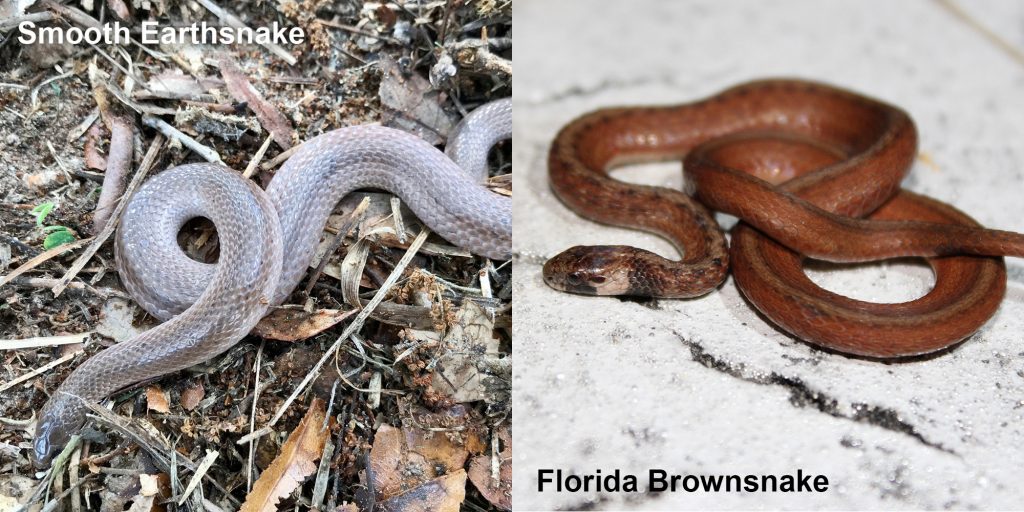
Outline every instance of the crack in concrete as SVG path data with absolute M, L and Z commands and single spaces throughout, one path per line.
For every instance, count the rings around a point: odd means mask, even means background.
M 540 106 L 558 102 L 572 98 L 584 98 L 591 97 L 610 90 L 627 89 L 652 84 L 658 84 L 668 86 L 679 86 L 673 74 L 667 73 L 662 73 L 657 75 L 637 76 L 621 79 L 607 78 L 595 84 L 587 85 L 574 84 L 560 91 L 555 91 L 531 101 L 526 101 L 526 106 Z
M 744 381 L 760 385 L 785 387 L 790 393 L 789 402 L 795 407 L 813 409 L 833 417 L 871 425 L 908 436 L 928 447 L 953 455 L 960 456 L 956 452 L 938 443 L 925 438 L 913 425 L 900 418 L 898 412 L 892 409 L 860 402 L 850 403 L 853 414 L 844 413 L 839 406 L 839 400 L 823 392 L 815 390 L 799 379 L 772 372 L 760 375 L 751 375 L 746 372 L 746 366 L 743 362 L 731 364 L 712 355 L 699 343 L 688 340 L 678 332 L 673 331 L 677 338 L 690 349 L 692 360 L 706 367 L 726 374 Z

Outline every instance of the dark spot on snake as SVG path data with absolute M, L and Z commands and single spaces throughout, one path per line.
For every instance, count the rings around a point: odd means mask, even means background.
M 597 290 L 595 287 L 585 284 L 572 284 L 570 283 L 567 287 L 568 291 L 579 294 L 588 295 L 598 295 Z
M 571 273 L 567 275 L 567 283 L 571 286 L 575 287 L 579 286 L 583 284 L 583 280 L 581 272 L 577 271 Z

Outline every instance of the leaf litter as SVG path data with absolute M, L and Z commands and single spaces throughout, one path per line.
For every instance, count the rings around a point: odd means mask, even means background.
M 16 3 L 14 16 L 29 16 L 43 24 L 90 26 L 115 16 L 130 27 L 155 16 L 162 23 L 188 23 L 201 20 L 253 26 L 284 19 L 307 30 L 311 41 L 297 48 L 170 46 L 22 47 L 0 32 L 0 342 L 17 347 L 0 351 L 0 416 L 9 427 L 0 431 L 0 507 L 27 506 L 27 510 L 239 510 L 256 491 L 256 483 L 276 480 L 279 499 L 260 510 L 507 510 L 502 497 L 472 476 L 484 462 L 503 473 L 511 443 L 492 442 L 512 420 L 508 390 L 511 374 L 511 264 L 496 267 L 433 236 L 423 241 L 373 314 L 346 337 L 301 395 L 285 399 L 382 286 L 422 229 L 414 215 L 388 195 L 366 191 L 351 201 L 371 197 L 370 207 L 351 230 L 344 229 L 351 206 L 340 205 L 323 235 L 322 267 L 259 330 L 220 357 L 118 394 L 92 410 L 91 421 L 57 472 L 33 473 L 28 462 L 34 413 L 75 367 L 94 353 L 156 324 L 128 299 L 116 273 L 109 231 L 89 240 L 105 174 L 127 161 L 126 182 L 145 164 L 152 175 L 172 166 L 215 158 L 265 186 L 287 154 L 286 147 L 342 125 L 381 123 L 408 130 L 441 145 L 453 125 L 473 107 L 511 93 L 511 2 L 413 2 L 349 4 L 316 0 L 219 4 L 214 2 L 66 0 Z M 217 231 L 197 221 L 178 239 L 193 259 L 216 261 Z M 494 169 L 508 170 L 510 143 L 494 151 Z M 45 238 L 58 230 L 72 242 L 48 251 Z M 416 478 L 395 480 L 394 467 L 426 469 Z M 511 194 L 507 176 L 490 180 L 496 192 Z M 39 227 L 31 210 L 48 203 L 45 226 Z M 384 454 L 399 466 L 372 468 Z

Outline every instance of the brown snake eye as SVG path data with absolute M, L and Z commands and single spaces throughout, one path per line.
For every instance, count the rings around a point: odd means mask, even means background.
M 590 279 L 591 282 L 597 284 L 601 284 L 605 282 L 606 281 L 606 277 L 598 275 L 596 276 L 592 276 Z

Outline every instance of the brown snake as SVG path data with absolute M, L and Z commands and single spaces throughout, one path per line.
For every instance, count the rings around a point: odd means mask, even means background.
M 580 117 L 562 129 L 553 142 L 549 156 L 550 185 L 561 200 L 580 215 L 603 223 L 646 230 L 671 240 L 685 256 L 676 262 L 644 250 L 625 246 L 572 247 L 549 260 L 543 270 L 545 282 L 554 289 L 583 294 L 687 298 L 706 294 L 724 282 L 730 263 L 738 287 L 754 307 L 787 332 L 813 344 L 846 353 L 882 358 L 916 355 L 943 349 L 971 335 L 996 312 L 1006 289 L 1006 271 L 1001 255 L 1024 256 L 1024 234 L 982 228 L 972 218 L 941 202 L 899 189 L 917 154 L 917 134 L 913 122 L 903 110 L 860 95 L 823 84 L 796 80 L 765 80 L 741 85 L 704 100 L 680 106 L 602 109 Z M 935 275 L 935 287 L 920 299 L 898 304 L 877 304 L 852 299 L 819 288 L 802 271 L 805 257 L 836 262 L 871 261 L 906 256 L 926 257 Z M 608 170 L 625 162 L 684 159 L 687 194 L 670 189 L 630 184 L 609 177 Z M 743 220 L 733 229 L 730 249 L 709 209 L 729 213 Z
M 118 228 L 115 249 L 119 274 L 130 294 L 148 313 L 165 322 L 131 339 L 105 349 L 81 364 L 61 385 L 41 411 L 34 441 L 34 463 L 44 467 L 85 422 L 86 401 L 98 401 L 117 390 L 204 362 L 233 346 L 252 329 L 272 305 L 282 304 L 306 272 L 326 222 L 336 203 L 348 193 L 361 188 L 383 189 L 398 195 L 432 231 L 471 252 L 495 259 L 509 259 L 511 251 L 511 198 L 490 192 L 481 182 L 487 177 L 487 153 L 493 144 L 512 135 L 512 100 L 502 99 L 483 105 L 466 117 L 449 139 L 447 155 L 413 134 L 381 126 L 354 126 L 330 131 L 307 141 L 279 169 L 265 192 L 250 180 L 222 166 L 207 163 L 176 166 L 148 180 L 130 199 Z M 178 246 L 175 238 L 186 221 L 201 216 L 213 221 L 221 241 L 217 265 L 192 261 Z

